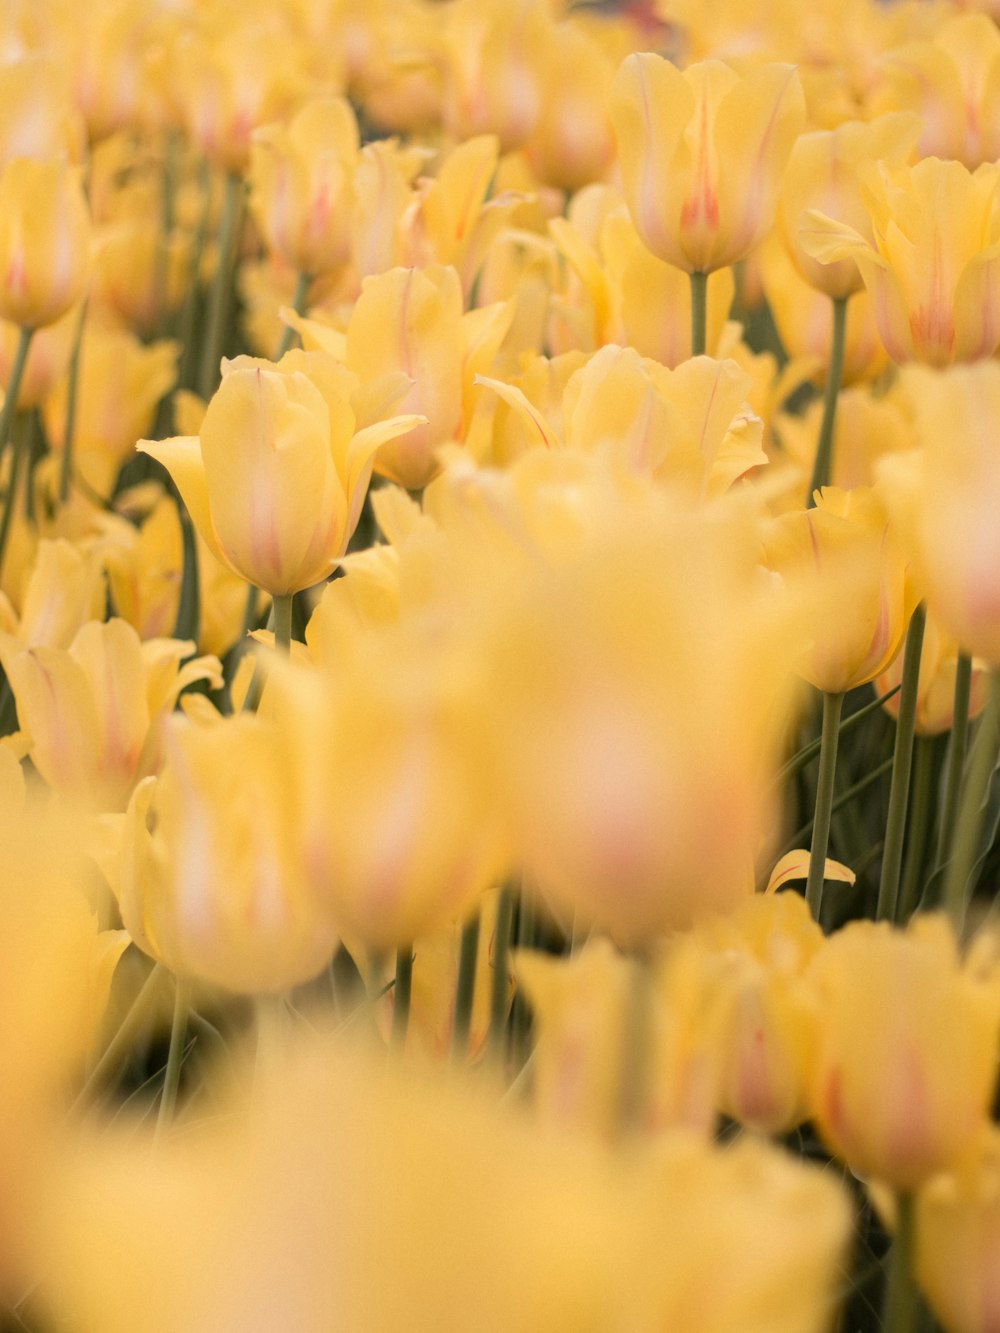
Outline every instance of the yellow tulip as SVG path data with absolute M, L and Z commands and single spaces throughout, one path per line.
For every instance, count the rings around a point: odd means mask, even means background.
M 314 277 L 338 269 L 349 256 L 353 200 L 353 176 L 359 152 L 358 124 L 350 104 L 343 97 L 311 100 L 287 125 L 265 125 L 253 133 L 249 179 L 251 192 L 250 205 L 268 248 L 296 271 Z
M 158 459 L 172 476 L 203 539 L 219 560 L 235 573 L 275 596 L 287 595 L 320 582 L 332 572 L 357 524 L 376 451 L 384 443 L 424 420 L 408 414 L 361 426 L 352 398 L 355 378 L 320 353 L 288 353 L 278 365 L 241 359 L 225 364 L 222 383 L 210 402 L 199 435 L 140 442 L 138 448 Z
M 921 157 L 956 158 L 971 170 L 985 162 L 995 162 L 1000 154 L 1000 39 L 994 18 L 984 13 L 966 13 L 947 18 L 939 24 L 931 37 L 909 42 L 888 52 L 881 64 L 883 87 L 876 91 L 874 102 L 918 112 L 922 121 L 918 149 Z
M 793 145 L 781 184 L 776 229 L 802 278 L 812 287 L 834 299 L 845 299 L 863 288 L 862 276 L 851 257 L 835 263 L 821 263 L 802 248 L 798 230 L 808 209 L 819 210 L 872 240 L 872 224 L 862 201 L 861 166 L 875 160 L 891 168 L 906 163 L 921 127 L 918 117 L 899 112 L 870 122 L 850 121 L 832 130 L 820 130 L 801 135 Z
M 808 212 L 798 234 L 804 251 L 822 263 L 854 260 L 874 301 L 877 326 L 887 352 L 896 362 L 918 361 L 937 366 L 992 356 L 1000 339 L 1000 308 L 992 297 L 1000 277 L 1000 212 L 994 203 L 1000 183 L 1000 166 L 985 163 L 972 173 L 959 162 L 927 158 L 910 167 L 877 166 L 866 173 L 862 197 L 871 222 L 871 241 L 855 228 L 818 212 Z
M 167 313 L 177 309 L 185 293 L 190 269 L 190 238 L 177 229 L 164 244 L 161 223 L 152 219 L 148 211 L 137 217 L 129 217 L 102 226 L 97 233 L 90 308 L 108 312 L 115 322 L 123 321 L 132 329 L 145 337 L 153 336 Z
M 15 614 L 5 596 L 0 593 L 0 619 L 4 619 L 3 629 L 23 648 L 44 646 L 59 649 L 68 649 L 73 638 L 87 621 L 98 619 L 105 610 L 106 592 L 102 569 L 103 555 L 99 550 L 84 548 L 61 539 L 40 541 L 19 602 L 19 615 Z
M 917 1193 L 914 1277 L 934 1315 L 948 1333 L 991 1333 L 996 1326 L 998 1306 L 997 1274 L 1000 1269 L 1000 1131 L 993 1125 L 979 1137 L 953 1170 L 931 1177 Z
M 85 142 L 84 123 L 73 102 L 66 80 L 57 60 L 45 54 L 34 53 L 6 62 L 0 70 L 0 167 L 15 156 L 41 160 L 63 158 L 76 163 L 82 158 Z
M 457 140 L 468 140 L 479 134 L 496 134 L 503 153 L 520 147 L 531 133 L 540 111 L 542 70 L 539 55 L 547 30 L 544 11 L 530 0 L 460 0 L 446 11 L 445 38 L 446 45 L 442 113 L 444 126 Z
M 955 682 L 960 646 L 953 637 L 942 630 L 935 616 L 927 615 L 920 659 L 914 727 L 917 735 L 934 736 L 950 730 L 953 725 Z M 984 709 L 987 697 L 988 673 L 981 662 L 973 662 L 970 689 L 969 717 L 974 718 Z M 879 696 L 901 684 L 903 663 L 901 654 L 873 683 Z M 899 693 L 887 700 L 884 707 L 891 716 L 899 717 Z
M 768 565 L 794 584 L 800 581 L 806 592 L 802 623 L 810 644 L 795 668 L 809 683 L 830 694 L 840 694 L 870 680 L 883 671 L 899 652 L 917 597 L 902 550 L 879 491 L 863 486 L 849 492 L 828 486 L 818 493 L 815 508 L 784 514 L 775 521 L 766 539 Z
M 972 366 L 951 367 L 943 374 L 910 367 L 904 380 L 913 408 L 917 437 L 922 446 L 915 492 L 916 539 L 929 610 L 965 652 L 981 657 L 992 666 L 1000 665 L 1000 587 L 996 562 L 1000 555 L 993 505 L 1000 500 L 1000 479 L 992 421 L 1000 405 L 1000 369 L 993 360 Z
M 169 340 L 144 345 L 132 332 L 90 325 L 84 330 L 79 357 L 72 461 L 75 474 L 95 495 L 109 498 L 122 465 L 134 454 L 136 440 L 153 426 L 159 401 L 175 386 L 179 345 Z M 44 403 L 43 414 L 47 437 L 55 452 L 62 453 L 66 422 L 68 377 L 61 377 Z
M 916 917 L 904 933 L 884 923 L 853 922 L 827 940 L 813 962 L 809 979 L 817 992 L 819 1017 L 811 1091 L 812 1113 L 825 1140 L 854 1170 L 901 1190 L 913 1190 L 931 1175 L 956 1163 L 975 1133 L 987 1123 L 997 1075 L 996 1049 L 1000 1028 L 1000 975 L 975 955 L 960 959 L 952 929 L 942 917 Z
M 122 811 L 136 782 L 159 766 L 162 722 L 182 691 L 197 680 L 208 680 L 215 689 L 222 685 L 220 662 L 213 658 L 189 658 L 194 644 L 164 638 L 141 643 L 133 628 L 120 619 L 105 622 L 89 621 L 77 633 L 67 650 L 43 646 L 23 648 L 11 639 L 0 639 L 0 655 L 17 703 L 19 723 L 27 735 L 27 751 L 40 775 L 64 800 L 98 811 Z
M 35 328 L 55 322 L 82 297 L 89 275 L 91 245 L 89 215 L 78 172 L 63 162 L 14 158 L 5 165 L 0 176 L 0 316 L 24 328 Z
M 31 340 L 23 377 L 18 390 L 17 410 L 21 411 L 39 406 L 68 368 L 79 321 L 79 308 L 75 307 L 51 324 L 35 331 Z M 0 323 L 0 384 L 9 385 L 19 339 L 19 328 L 14 324 L 2 319 Z
M 123 923 L 138 946 L 178 974 L 242 993 L 284 992 L 313 978 L 329 962 L 338 941 L 328 913 L 309 885 L 300 828 L 301 793 L 287 742 L 273 723 L 245 713 L 203 726 L 182 718 L 173 719 L 165 738 L 166 763 L 162 775 L 139 783 L 127 809 L 118 894 Z
M 834 437 L 832 485 L 847 492 L 875 484 L 882 457 L 912 448 L 913 439 L 913 419 L 904 395 L 897 390 L 878 394 L 866 385 L 842 390 L 839 395 Z M 782 413 L 774 422 L 774 432 L 784 456 L 794 461 L 800 470 L 801 484 L 797 486 L 798 505 L 812 469 L 823 405 L 817 399 L 801 415 Z M 863 297 L 852 298 L 850 310 L 857 309 Z
M 513 314 L 512 305 L 495 305 L 464 313 L 460 280 L 455 268 L 433 265 L 425 269 L 397 269 L 365 279 L 346 330 L 345 364 L 363 383 L 394 373 L 407 375 L 414 383 L 396 409 L 419 414 L 425 422 L 385 443 L 373 462 L 376 471 L 410 490 L 422 488 L 440 470 L 437 448 L 463 438 L 477 374 L 489 370 Z
M 633 54 L 624 61 L 612 89 L 611 112 L 629 210 L 641 238 L 654 254 L 689 273 L 707 273 L 746 258 L 772 226 L 781 175 L 793 144 L 805 121 L 804 99 L 797 75 L 792 65 L 765 65 L 742 78 L 720 61 L 706 61 L 682 71 L 655 54 Z

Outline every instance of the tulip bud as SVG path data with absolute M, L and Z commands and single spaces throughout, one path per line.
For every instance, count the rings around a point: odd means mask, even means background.
M 8 162 L 0 176 L 0 316 L 27 329 L 52 324 L 81 298 L 88 278 L 90 237 L 88 211 L 77 172 L 62 162 L 15 158 Z

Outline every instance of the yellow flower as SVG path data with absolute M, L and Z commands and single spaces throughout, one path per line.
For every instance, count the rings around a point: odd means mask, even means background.
M 37 161 L 26 158 L 11 159 L 0 174 L 0 316 L 26 329 L 52 324 L 82 297 L 90 271 L 90 222 L 78 171 L 62 161 Z
M 937 366 L 992 356 L 1000 339 L 1000 309 L 993 297 L 1000 277 L 1000 211 L 996 206 L 1000 166 L 985 163 L 972 173 L 959 162 L 927 158 L 910 167 L 877 166 L 865 174 L 863 200 L 871 222 L 872 240 L 850 225 L 830 218 L 820 212 L 808 212 L 798 234 L 804 251 L 822 263 L 853 259 L 874 301 L 876 321 L 886 350 L 897 363 L 915 360 Z
M 951 730 L 954 718 L 954 695 L 959 646 L 954 638 L 943 631 L 935 615 L 926 617 L 920 660 L 916 700 L 915 729 L 916 735 L 933 736 Z M 972 668 L 969 718 L 975 718 L 985 708 L 989 675 L 981 662 L 974 662 Z M 903 661 L 901 655 L 874 682 L 876 692 L 881 695 L 899 685 L 902 678 Z M 898 692 L 887 700 L 884 707 L 891 716 L 898 717 L 900 704 Z
M 16 156 L 41 160 L 63 158 L 76 163 L 83 155 L 85 136 L 82 118 L 74 105 L 64 72 L 55 58 L 34 52 L 12 60 L 0 67 L 0 166 Z
M 423 422 L 423 418 L 403 415 L 362 427 L 351 398 L 355 378 L 320 353 L 288 353 L 278 365 L 241 359 L 225 364 L 222 383 L 210 402 L 199 435 L 140 442 L 138 448 L 158 459 L 173 477 L 203 539 L 224 565 L 272 595 L 286 595 L 320 582 L 332 572 L 357 524 L 376 451 L 384 442 Z
M 15 614 L 7 598 L 0 592 L 0 622 L 5 633 L 9 633 L 22 648 L 43 646 L 66 650 L 77 633 L 87 621 L 98 619 L 105 610 L 106 594 L 101 555 L 98 551 L 81 547 L 61 539 L 40 541 L 19 602 L 19 616 Z
M 899 1190 L 910 1190 L 959 1159 L 973 1136 L 987 1121 L 997 1074 L 996 1048 L 1000 1027 L 1000 978 L 995 967 L 985 967 L 978 955 L 960 959 L 951 927 L 942 917 L 916 917 L 904 933 L 884 923 L 853 922 L 828 939 L 814 960 L 809 979 L 817 991 L 819 1020 L 811 1096 L 813 1115 L 827 1143 L 856 1171 L 876 1178 Z
M 358 126 L 353 110 L 344 97 L 312 100 L 287 125 L 265 125 L 253 133 L 250 171 L 251 207 L 268 248 L 300 273 L 315 277 L 338 269 L 349 256 L 353 200 L 353 176 L 359 152 Z
M 338 942 L 328 912 L 308 885 L 300 828 L 301 793 L 286 740 L 271 721 L 242 713 L 206 726 L 174 718 L 165 738 L 166 763 L 161 777 L 144 780 L 135 790 L 127 811 L 118 893 L 123 923 L 138 946 L 179 974 L 242 993 L 284 992 L 313 978 L 329 961 Z
M 502 152 L 520 147 L 528 137 L 538 117 L 541 100 L 541 61 L 539 57 L 547 28 L 544 11 L 530 0 L 460 0 L 446 11 L 445 39 L 446 43 L 442 115 L 445 127 L 457 140 L 467 140 L 481 134 L 497 134 Z
M 90 621 L 79 630 L 67 650 L 43 646 L 23 648 L 10 638 L 0 639 L 0 654 L 16 699 L 19 722 L 26 735 L 27 751 L 42 778 L 67 801 L 100 811 L 122 811 L 136 782 L 159 765 L 162 721 L 187 686 L 204 678 L 217 688 L 222 684 L 220 663 L 215 658 L 190 658 L 194 644 L 164 638 L 141 643 L 133 628 L 120 619 L 102 623 Z
M 773 221 L 780 178 L 793 143 L 805 121 L 804 99 L 797 75 L 792 65 L 764 65 L 742 78 L 720 61 L 706 61 L 682 71 L 655 54 L 633 54 L 624 61 L 612 89 L 611 110 L 628 207 L 640 236 L 654 254 L 688 272 L 709 272 L 745 258 L 769 230 Z

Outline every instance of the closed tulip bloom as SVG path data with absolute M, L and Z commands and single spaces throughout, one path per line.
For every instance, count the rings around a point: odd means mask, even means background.
M 929 609 L 964 652 L 983 658 L 991 666 L 1000 665 L 1000 531 L 995 520 L 995 504 L 1000 503 L 1000 462 L 993 423 L 1000 408 L 1000 367 L 992 361 L 973 366 L 954 367 L 941 374 L 915 368 L 907 371 L 905 382 L 912 404 L 923 460 L 916 488 L 916 538 Z
M 943 917 L 916 917 L 905 932 L 883 923 L 852 922 L 827 941 L 813 963 L 809 980 L 816 990 L 820 1012 L 811 1093 L 812 1113 L 826 1142 L 853 1170 L 907 1192 L 960 1159 L 974 1134 L 987 1123 L 997 1075 L 996 1049 L 1000 1026 L 1000 975 L 974 955 L 961 959 L 951 927 Z
M 446 12 L 442 118 L 446 128 L 459 140 L 486 133 L 497 135 L 504 153 L 520 147 L 532 132 L 541 106 L 543 69 L 539 55 L 548 27 L 543 10 L 529 0 L 461 0 Z
M 222 685 L 220 664 L 215 658 L 190 658 L 194 644 L 165 638 L 141 643 L 134 629 L 119 618 L 104 622 L 90 621 L 80 629 L 67 650 L 41 646 L 24 648 L 8 639 L 0 639 L 0 653 L 17 705 L 19 723 L 27 736 L 27 751 L 42 778 L 67 802 L 106 813 L 123 810 L 137 781 L 159 766 L 162 722 L 188 684 L 207 679 L 216 688 Z
M 1000 167 L 990 162 L 971 172 L 959 162 L 927 158 L 910 167 L 873 166 L 865 175 L 862 197 L 871 222 L 871 240 L 854 227 L 819 212 L 808 212 L 799 233 L 802 248 L 820 263 L 854 260 L 873 299 L 879 332 L 889 356 L 898 362 L 917 361 L 935 366 L 990 357 L 1000 341 L 1000 309 L 993 297 L 1000 277 L 1000 209 L 997 202 Z
M 225 365 L 222 383 L 209 403 L 199 435 L 140 442 L 138 448 L 158 459 L 173 477 L 201 536 L 223 565 L 273 595 L 287 595 L 320 582 L 333 571 L 357 524 L 376 451 L 384 442 L 422 422 L 423 418 L 404 415 L 361 427 L 351 397 L 356 381 L 322 354 L 290 353 L 278 365 L 241 359 Z
M 139 784 L 127 811 L 118 893 L 123 922 L 138 947 L 182 976 L 249 994 L 286 991 L 313 978 L 329 961 L 338 942 L 329 915 L 307 885 L 298 814 L 301 795 L 286 742 L 274 725 L 257 716 L 241 715 L 204 727 L 180 718 L 173 719 L 166 741 L 167 762 L 162 775 Z
M 652 253 L 690 273 L 708 273 L 747 257 L 773 224 L 779 181 L 793 144 L 805 121 L 804 97 L 795 69 L 789 65 L 764 65 L 743 78 L 720 61 L 706 61 L 682 71 L 655 54 L 633 54 L 624 61 L 612 88 L 611 109 L 627 202 L 638 232 Z
M 90 227 L 88 211 L 77 170 L 60 161 L 39 161 L 16 157 L 7 163 L 0 175 L 0 316 L 26 329 L 52 324 L 82 297 L 88 278 L 90 259 Z
M 298 272 L 311 276 L 323 275 L 339 268 L 349 256 L 353 203 L 353 177 L 359 153 L 359 138 L 356 118 L 350 104 L 344 98 L 327 98 L 309 102 L 287 125 L 265 125 L 253 134 L 250 171 L 251 207 L 269 250 Z
M 75 107 L 63 73 L 57 61 L 41 54 L 31 54 L 4 64 L 0 71 L 0 166 L 15 157 L 26 157 L 40 160 L 65 158 L 76 163 L 82 157 L 86 138 L 82 117 Z
M 837 695 L 869 681 L 883 671 L 899 652 L 917 598 L 903 549 L 893 529 L 884 501 L 874 487 L 859 487 L 850 492 L 827 486 L 818 494 L 815 508 L 788 513 L 776 520 L 766 538 L 767 564 L 806 594 L 801 625 L 810 645 L 796 665 L 801 676 L 819 689 Z
M 954 1169 L 931 1178 L 917 1193 L 914 1274 L 918 1286 L 946 1333 L 994 1333 L 1000 1326 L 1000 1130 L 991 1125 Z

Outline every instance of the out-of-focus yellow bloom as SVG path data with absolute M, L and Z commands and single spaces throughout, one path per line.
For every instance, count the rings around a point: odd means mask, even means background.
M 100 309 L 104 316 L 126 324 L 144 336 L 152 335 L 166 312 L 176 309 L 184 295 L 190 266 L 189 239 L 177 229 L 167 240 L 165 252 L 161 224 L 146 214 L 140 217 L 129 217 L 101 226 L 96 237 L 94 269 L 90 295 L 91 309 Z
M 538 447 L 541 432 L 549 430 L 558 439 L 564 438 L 565 432 L 562 410 L 568 380 L 587 362 L 583 352 L 570 351 L 549 359 L 536 354 L 526 361 L 520 373 L 507 377 L 504 382 L 515 394 L 505 393 L 497 399 L 483 393 L 466 444 L 471 454 L 481 463 L 507 466 L 522 454 Z
M 611 108 L 628 207 L 641 238 L 654 254 L 688 272 L 710 272 L 745 258 L 771 228 L 779 184 L 791 147 L 804 124 L 806 107 L 797 74 L 791 65 L 765 65 L 742 77 L 720 61 L 707 61 L 682 71 L 655 54 L 633 54 L 626 59 L 613 85 Z
M 482 685 L 465 652 L 452 648 L 443 637 L 388 624 L 341 644 L 339 658 L 323 674 L 274 680 L 276 708 L 294 730 L 305 773 L 301 803 L 313 878 L 343 936 L 374 952 L 404 946 L 470 913 L 483 890 L 499 881 L 506 868 L 492 773 L 480 718 Z
M 896 391 L 876 395 L 868 386 L 843 389 L 839 395 L 834 437 L 832 485 L 847 492 L 874 485 L 880 459 L 888 454 L 901 452 L 913 446 L 913 417 L 904 395 Z M 784 454 L 795 462 L 800 470 L 799 500 L 811 474 L 822 413 L 822 404 L 816 400 L 801 416 L 785 412 L 774 421 L 774 431 Z M 850 309 L 856 309 L 862 298 L 853 298 Z
M 798 231 L 807 210 L 819 210 L 872 241 L 872 224 L 862 199 L 862 181 L 858 168 L 875 160 L 891 168 L 907 162 L 920 129 L 919 117 L 903 113 L 884 116 L 872 122 L 850 121 L 832 130 L 821 130 L 801 135 L 793 145 L 781 184 L 776 229 L 800 273 L 809 285 L 835 299 L 846 299 L 864 286 L 857 264 L 850 257 L 835 263 L 821 263 L 801 246 Z
M 959 650 L 957 641 L 942 630 L 935 616 L 928 615 L 925 624 L 920 660 L 915 719 L 916 735 L 933 736 L 950 730 L 953 724 L 955 680 Z M 972 669 L 969 717 L 975 718 L 985 708 L 988 686 L 988 674 L 981 662 L 974 662 Z M 875 680 L 876 693 L 882 694 L 901 684 L 903 663 L 901 654 L 892 665 Z M 895 718 L 899 713 L 899 693 L 887 700 L 883 707 Z
M 259 1077 L 253 1098 L 226 1096 L 218 1116 L 202 1117 L 155 1151 L 131 1123 L 79 1134 L 55 1168 L 41 1235 L 50 1245 L 44 1292 L 55 1321 L 126 1333 L 141 1308 L 147 1333 L 232 1328 L 259 1333 L 278 1324 L 307 1333 L 363 1326 L 398 1333 L 413 1325 L 415 1308 L 426 1328 L 466 1329 L 471 1311 L 481 1332 L 570 1333 L 618 1326 L 711 1333 L 820 1333 L 831 1324 L 834 1287 L 850 1227 L 848 1196 L 832 1173 L 805 1166 L 763 1143 L 747 1141 L 726 1150 L 684 1136 L 662 1135 L 649 1150 L 617 1154 L 570 1134 L 554 1138 L 455 1087 L 430 1088 L 322 1040 L 295 1051 L 273 1078 Z
M 353 266 L 360 277 L 377 274 L 410 261 L 404 246 L 404 218 L 414 198 L 414 181 L 428 157 L 427 151 L 412 145 L 402 145 L 393 139 L 372 141 L 361 150 L 354 179 L 355 205 L 352 226 L 352 252 Z
M 340 97 L 311 100 L 287 125 L 268 125 L 254 132 L 250 167 L 251 209 L 268 247 L 296 271 L 313 277 L 338 269 L 349 256 L 353 201 L 353 176 L 360 148 L 357 121 L 349 102 Z
M 1000 157 L 1000 40 L 995 21 L 983 13 L 952 16 L 938 26 L 932 37 L 910 42 L 889 52 L 880 66 L 885 86 L 875 94 L 876 104 L 914 110 L 923 120 L 917 149 L 922 157 L 955 158 L 971 169 Z
M 165 738 L 166 763 L 160 778 L 148 778 L 135 789 L 126 817 L 118 894 L 123 923 L 138 946 L 178 974 L 243 993 L 284 992 L 313 978 L 329 961 L 338 942 L 327 910 L 308 884 L 300 829 L 301 791 L 286 740 L 271 721 L 243 713 L 208 726 L 174 718 Z
M 67 650 L 44 646 L 23 648 L 15 641 L 0 639 L 0 656 L 16 699 L 19 723 L 25 734 L 27 751 L 41 776 L 65 801 L 99 811 L 122 811 L 137 780 L 159 767 L 162 722 L 186 686 L 207 679 L 215 689 L 222 686 L 221 668 L 217 658 L 188 658 L 194 648 L 192 643 L 163 638 L 142 643 L 130 625 L 120 619 L 102 623 L 90 621 L 80 629 Z
M 788 355 L 811 363 L 808 378 L 819 384 L 825 383 L 830 363 L 832 347 L 832 320 L 830 300 L 827 294 L 803 280 L 784 244 L 773 234 L 756 252 L 757 267 L 770 310 L 783 347 Z M 877 327 L 873 300 L 864 286 L 852 294 L 847 306 L 841 384 L 847 386 L 879 376 L 889 361 Z M 835 446 L 833 463 L 836 467 L 837 451 Z
M 788 1132 L 810 1115 L 808 1092 L 816 1018 L 813 997 L 804 982 L 805 971 L 824 939 L 803 898 L 791 892 L 755 896 L 729 917 L 710 920 L 699 929 L 695 937 L 716 965 L 713 990 L 718 1012 L 717 1038 L 720 1054 L 721 1110 L 743 1125 L 772 1135 Z
M 820 263 L 853 260 L 874 300 L 876 321 L 886 350 L 896 362 L 918 361 L 938 366 L 992 356 L 1000 339 L 1000 309 L 993 297 L 1000 278 L 1000 210 L 996 205 L 1000 166 L 985 163 L 972 173 L 959 162 L 927 158 L 910 167 L 874 167 L 864 175 L 862 198 L 871 221 L 872 241 L 850 225 L 810 211 L 798 234 L 803 249 Z
M 883 498 L 875 488 L 861 487 L 849 492 L 826 486 L 817 496 L 815 508 L 781 515 L 770 529 L 766 541 L 768 565 L 794 584 L 800 580 L 807 589 L 801 623 L 809 646 L 795 666 L 802 676 L 820 690 L 839 694 L 869 681 L 886 668 L 900 650 L 917 597 L 899 540 L 893 530 Z
M 273 595 L 285 595 L 316 584 L 332 572 L 357 524 L 376 451 L 383 443 L 423 421 L 407 414 L 364 425 L 359 422 L 354 377 L 320 353 L 292 352 L 277 365 L 243 358 L 224 364 L 222 383 L 208 405 L 200 435 L 140 442 L 138 447 L 159 460 L 173 477 L 202 538 L 225 566 Z
M 518 388 L 493 379 L 480 380 L 533 423 L 539 445 L 609 454 L 627 468 L 667 483 L 676 493 L 700 501 L 723 494 L 741 475 L 768 461 L 760 447 L 762 424 L 745 402 L 750 379 L 734 362 L 699 357 L 683 362 L 672 371 L 625 348 L 608 345 L 596 353 L 567 382 L 561 409 L 562 438 Z
M 947 1333 L 989 1333 L 996 1321 L 997 1299 L 996 1276 L 1000 1266 L 1000 1131 L 991 1125 L 950 1172 L 931 1177 L 917 1193 L 914 1276 L 933 1313 Z
M 421 415 L 425 422 L 385 443 L 375 457 L 374 470 L 408 489 L 420 489 L 441 469 L 436 452 L 440 446 L 462 439 L 471 410 L 476 376 L 490 369 L 513 314 L 512 304 L 500 304 L 464 313 L 461 286 L 456 269 L 434 265 L 426 269 L 397 269 L 365 279 L 346 331 L 345 359 L 348 367 L 364 383 L 386 375 L 403 373 L 414 382 L 396 409 Z
M 628 1047 L 628 1026 L 638 963 L 619 954 L 607 940 L 595 939 L 567 959 L 521 951 L 515 955 L 515 972 L 528 997 L 537 1029 L 533 1066 L 534 1101 L 541 1121 L 558 1132 L 584 1129 L 610 1141 L 618 1129 L 622 1080 L 630 1075 L 624 1064 Z M 679 943 L 658 966 L 650 999 L 648 1104 L 644 1109 L 643 1128 L 658 1131 L 670 1127 L 710 1135 L 716 1118 L 720 1062 L 707 976 L 696 952 Z
M 916 484 L 916 536 L 920 557 L 920 571 L 930 610 L 945 631 L 954 637 L 963 651 L 984 658 L 991 666 L 1000 665 L 1000 588 L 996 560 L 1000 558 L 1000 530 L 993 520 L 994 504 L 1000 502 L 1000 473 L 993 422 L 1000 407 L 1000 368 L 992 361 L 973 366 L 951 368 L 940 374 L 914 367 L 907 370 L 905 384 L 911 400 L 921 452 L 920 479 Z
M 22 327 L 33 328 L 53 323 L 81 298 L 89 275 L 91 238 L 88 211 L 77 170 L 62 161 L 12 158 L 0 172 L 0 316 Z
M 129 331 L 90 326 L 84 331 L 78 367 L 73 448 L 73 470 L 93 494 L 109 498 L 122 465 L 134 454 L 136 440 L 152 427 L 159 401 L 175 384 L 179 344 L 167 340 L 145 345 Z M 62 377 L 44 403 L 43 414 L 48 440 L 57 453 L 63 449 L 67 408 L 68 378 Z
M 1000 977 L 995 966 L 975 954 L 961 961 L 950 925 L 941 917 L 917 916 L 904 933 L 884 923 L 852 922 L 826 941 L 812 964 L 810 979 L 817 992 L 820 1020 L 817 1032 L 811 1098 L 813 1116 L 830 1147 L 856 1171 L 883 1181 L 897 1190 L 910 1190 L 957 1161 L 987 1119 L 997 1075 L 996 1049 L 1000 1025 Z
M 72 162 L 78 162 L 83 154 L 85 135 L 83 122 L 71 99 L 64 75 L 56 60 L 41 54 L 33 54 L 5 63 L 0 69 L 0 167 L 14 157 L 27 157 L 40 160 L 64 158 Z
M 88 620 L 98 620 L 105 609 L 106 595 L 100 554 L 93 548 L 82 548 L 63 539 L 39 541 L 36 555 L 18 604 L 18 615 L 6 597 L 0 592 L 0 626 L 23 648 L 42 646 L 67 650 L 76 634 Z
M 543 66 L 540 58 L 551 21 L 546 23 L 543 8 L 529 0 L 458 0 L 447 10 L 445 26 L 446 48 L 442 112 L 445 128 L 459 141 L 485 134 L 496 135 L 503 153 L 521 147 L 535 126 L 541 107 Z

